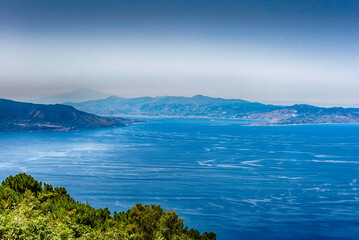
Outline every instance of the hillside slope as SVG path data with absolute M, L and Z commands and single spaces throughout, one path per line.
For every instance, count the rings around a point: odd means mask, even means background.
M 77 110 L 74 107 L 60 104 L 52 105 L 35 104 L 29 103 L 17 102 L 10 100 L 0 99 L 0 132 L 36 131 L 65 131 L 83 129 L 114 127 L 124 126 L 131 122 L 128 120 L 119 118 L 103 117 Z
M 185 227 L 182 219 L 178 217 L 177 213 L 169 210 L 165 211 L 158 205 L 153 204 L 149 205 L 143 205 L 140 203 L 126 211 L 120 212 L 115 212 L 112 216 L 108 208 L 100 209 L 93 208 L 87 203 L 85 204 L 74 200 L 63 187 L 54 187 L 48 184 L 37 181 L 29 175 L 23 173 L 8 177 L 0 184 L 0 239 L 95 239 L 131 239 L 135 240 L 140 239 L 146 240 L 159 239 L 200 240 L 216 240 L 216 234 L 204 232 L 202 236 L 199 231 Z

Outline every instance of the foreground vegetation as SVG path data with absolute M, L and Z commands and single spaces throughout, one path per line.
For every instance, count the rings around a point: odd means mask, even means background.
M 29 175 L 22 173 L 15 176 L 10 176 L 3 181 L 0 187 L 0 239 L 142 239 L 200 239 L 207 240 L 216 239 L 216 235 L 212 232 L 201 235 L 199 230 L 189 229 L 183 225 L 183 220 L 173 211 L 165 211 L 158 205 L 153 204 L 149 205 L 143 205 L 140 203 L 125 212 L 115 212 L 112 216 L 108 208 L 100 209 L 96 209 L 92 207 L 87 203 L 85 204 L 74 200 L 63 187 L 53 187 L 48 184 L 39 182 Z

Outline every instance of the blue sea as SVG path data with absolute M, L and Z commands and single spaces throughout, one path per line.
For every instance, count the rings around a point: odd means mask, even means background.
M 245 122 L 237 120 L 199 119 L 157 119 L 150 122 L 119 128 L 67 132 L 23 133 L 0 134 L 0 179 L 22 172 L 30 174 L 39 180 L 58 186 L 64 186 L 75 199 L 84 202 L 88 201 L 94 208 L 107 207 L 112 211 L 125 211 L 137 202 L 161 204 L 164 209 L 174 209 L 184 220 L 184 225 L 204 231 L 214 231 L 219 239 L 359 239 L 359 125 L 342 125 L 338 124 L 283 126 L 246 126 Z

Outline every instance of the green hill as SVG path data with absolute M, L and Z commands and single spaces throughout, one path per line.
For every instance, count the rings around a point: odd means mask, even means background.
M 183 225 L 183 220 L 173 211 L 168 210 L 164 211 L 158 204 L 144 205 L 140 203 L 125 212 L 115 212 L 112 216 L 108 208 L 100 209 L 96 209 L 92 207 L 87 203 L 85 204 L 74 200 L 63 187 L 54 187 L 48 184 L 39 182 L 29 175 L 22 173 L 15 176 L 9 176 L 2 183 L 0 187 L 0 239 L 139 239 L 149 240 L 152 239 L 200 239 L 207 240 L 216 239 L 216 234 L 206 232 L 201 235 L 199 230 L 189 229 Z
M 7 132 L 50 131 L 66 131 L 82 129 L 104 128 L 113 127 L 121 127 L 133 122 L 132 120 L 119 118 L 107 117 L 102 117 L 77 110 L 74 107 L 60 104 L 52 105 L 37 104 L 18 102 L 4 99 L 0 99 L 0 132 Z

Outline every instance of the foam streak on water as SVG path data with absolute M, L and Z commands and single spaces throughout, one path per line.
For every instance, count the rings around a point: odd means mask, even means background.
M 64 186 L 75 199 L 82 201 L 89 201 L 95 208 L 108 206 L 111 210 L 122 211 L 132 206 L 137 202 L 150 203 L 161 203 L 164 208 L 175 209 L 189 227 L 197 228 L 201 231 L 215 231 L 220 239 L 359 239 L 359 129 L 359 125 L 326 125 L 249 127 L 233 120 L 181 119 L 167 119 L 115 129 L 106 129 L 74 132 L 28 133 L 0 134 L 0 178 L 26 171 L 37 179 L 58 186 Z

